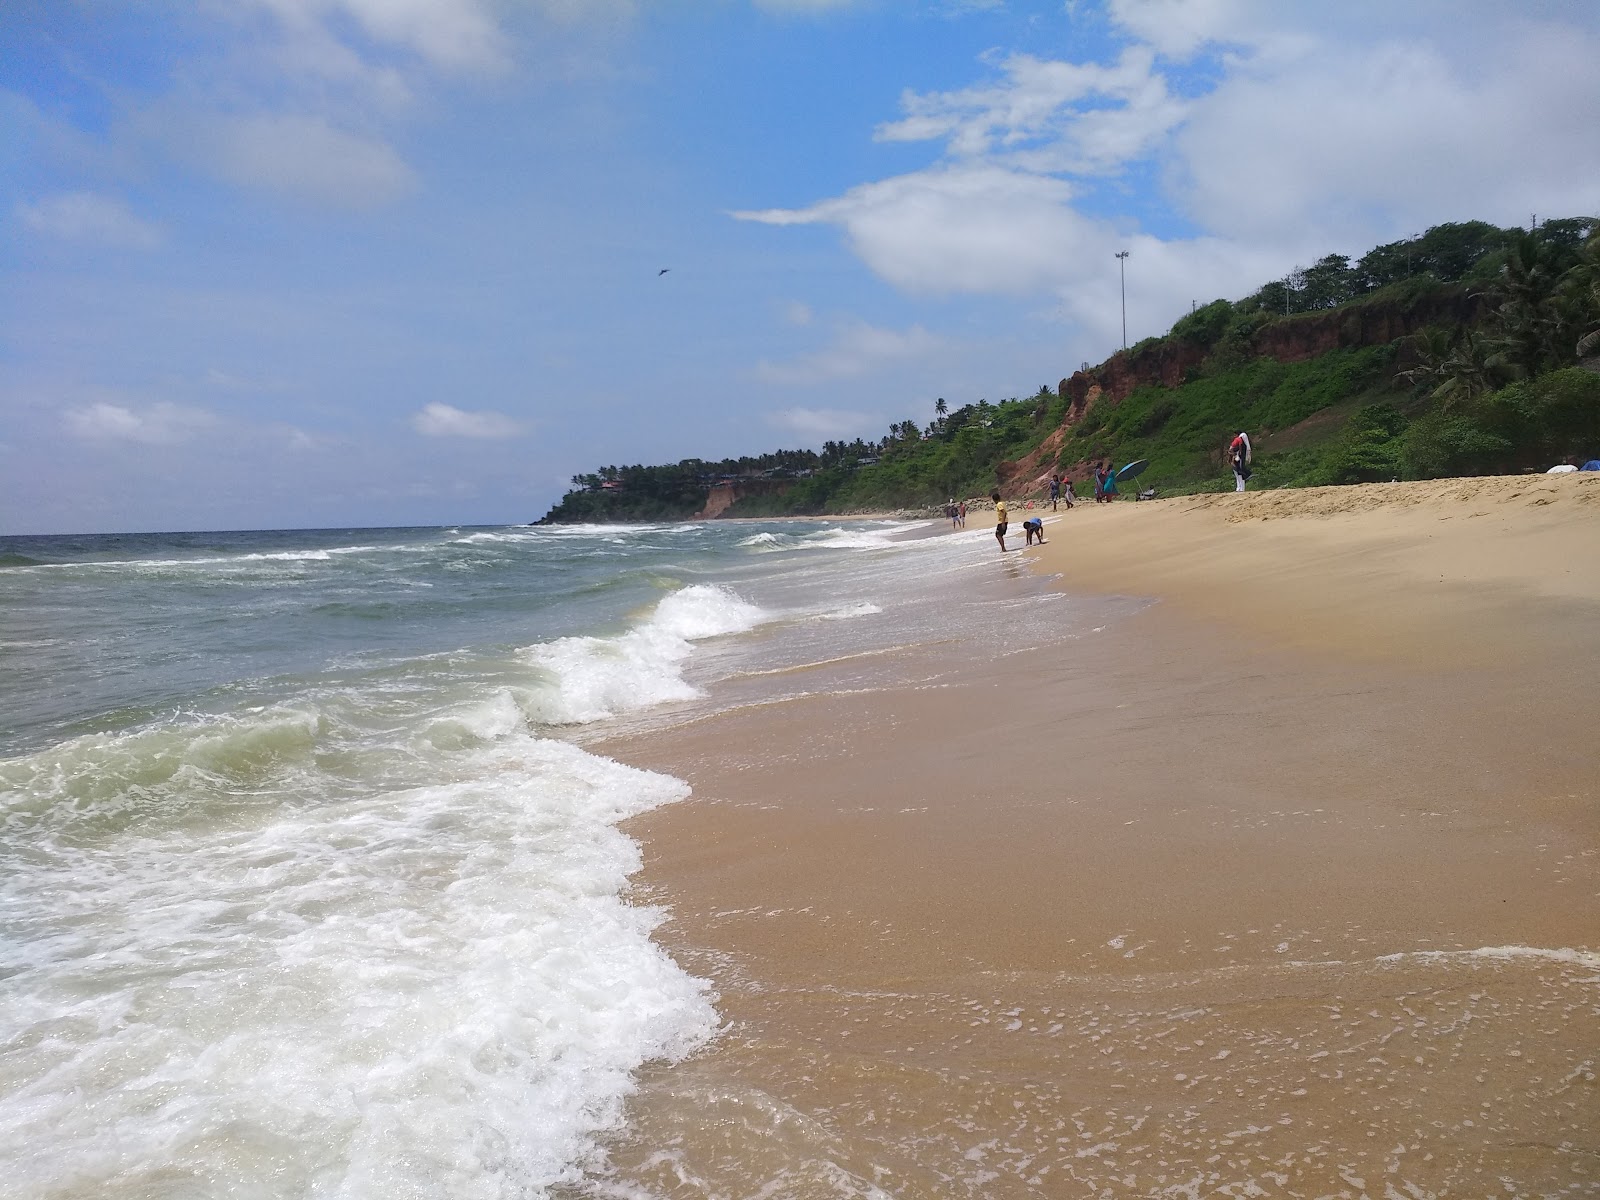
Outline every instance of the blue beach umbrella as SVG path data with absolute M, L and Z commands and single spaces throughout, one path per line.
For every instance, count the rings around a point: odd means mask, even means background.
M 1121 481 L 1135 478 L 1147 468 L 1148 460 L 1137 460 L 1129 463 L 1116 472 L 1115 479 Z

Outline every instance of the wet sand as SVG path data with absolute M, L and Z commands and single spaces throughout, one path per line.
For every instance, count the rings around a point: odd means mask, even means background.
M 692 1061 L 648 1071 L 612 1154 L 611 1185 L 670 1196 L 1375 1196 L 1590 1195 L 1600 1191 L 1600 795 L 1596 788 L 1600 642 L 1600 483 L 1567 478 L 1212 497 L 1047 514 L 1049 546 L 996 558 L 999 587 L 1019 562 L 1062 577 L 1061 586 L 1156 599 L 1045 652 L 1018 653 L 996 629 L 986 663 L 928 646 L 885 689 L 748 708 L 600 747 L 617 758 L 687 778 L 694 798 L 632 823 L 646 853 L 637 893 L 670 910 L 659 940 L 718 989 L 726 1032 Z

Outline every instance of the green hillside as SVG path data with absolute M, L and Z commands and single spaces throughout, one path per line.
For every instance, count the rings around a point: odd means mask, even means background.
M 1052 472 L 1083 481 L 1098 461 L 1151 463 L 1141 482 L 1169 494 L 1232 487 L 1221 453 L 1234 432 L 1248 430 L 1257 449 L 1253 487 L 1303 486 L 1516 471 L 1600 456 L 1600 232 L 1594 219 L 1550 221 L 1532 233 L 1477 222 L 1437 226 L 1417 238 L 1375 248 L 1356 262 L 1333 254 L 1238 301 L 1217 300 L 1181 319 L 1165 337 L 1149 339 L 1030 397 L 949 407 L 941 398 L 926 425 L 907 417 L 881 438 L 723 461 L 607 468 L 581 477 L 545 521 L 683 519 L 703 510 L 715 490 L 729 516 L 777 516 L 923 507 L 1000 488 L 1010 496 L 1037 495 Z

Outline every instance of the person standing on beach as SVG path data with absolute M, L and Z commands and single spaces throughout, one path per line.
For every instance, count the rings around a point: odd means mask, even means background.
M 1117 486 L 1116 473 L 1107 462 L 1104 466 L 1104 478 L 1102 489 L 1104 501 L 1108 503 L 1114 501 L 1119 494 Z
M 946 515 L 951 520 L 953 529 L 960 527 L 960 516 L 955 499 L 951 498 L 946 507 Z
M 1057 510 L 1061 492 L 1061 478 L 1059 474 L 1056 474 L 1051 477 L 1049 485 L 1049 496 L 1052 506 L 1052 511 Z
M 991 499 L 995 502 L 996 520 L 995 536 L 999 544 L 1001 552 L 1006 552 L 1005 538 L 1008 526 L 1008 516 L 1006 504 L 998 490 L 991 493 Z
M 1065 501 L 1068 508 L 1071 509 L 1075 506 L 1075 491 L 1074 482 L 1068 477 L 1062 477 L 1062 497 Z
M 1245 492 L 1245 485 L 1251 474 L 1250 466 L 1252 457 L 1251 445 L 1246 432 L 1241 431 L 1233 439 L 1229 447 L 1228 458 L 1234 473 L 1236 482 L 1236 493 Z
M 1104 464 L 1096 464 L 1093 472 L 1094 488 L 1094 499 L 1097 504 L 1103 502 L 1104 496 Z
M 958 504 L 959 526 L 965 528 L 968 508 L 966 501 L 964 499 Z

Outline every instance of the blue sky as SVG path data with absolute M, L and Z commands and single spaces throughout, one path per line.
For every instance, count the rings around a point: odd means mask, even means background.
M 1600 110 L 1600 8 L 1585 2 L 1147 0 L 156 0 L 6 0 L 0 27 L 0 533 L 516 522 L 540 517 L 572 475 L 601 465 L 732 455 L 882 433 L 891 421 L 932 418 L 932 407 L 1029 393 L 1115 351 L 1121 339 L 1116 250 L 1128 249 L 1128 338 L 1162 333 L 1196 301 L 1238 296 L 1328 252 L 1354 253 L 1442 222 L 1600 212 L 1594 129 Z

